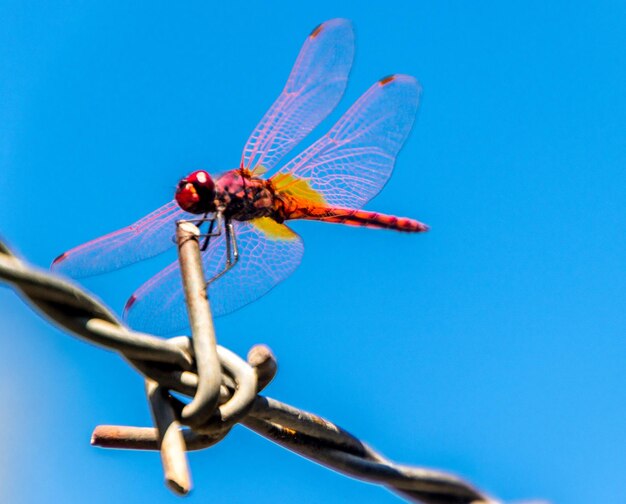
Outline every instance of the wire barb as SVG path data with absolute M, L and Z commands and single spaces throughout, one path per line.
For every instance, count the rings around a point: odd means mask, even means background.
M 203 274 L 199 240 L 200 232 L 198 228 L 190 222 L 183 221 L 178 223 L 176 232 L 181 273 L 191 329 L 194 353 L 198 378 L 197 390 L 191 402 L 183 408 L 182 417 L 185 422 L 194 427 L 199 427 L 210 419 L 214 412 L 218 402 L 221 378 L 222 373 L 217 353 L 215 332 L 206 290 L 206 283 Z
M 146 390 L 156 428 L 156 429 L 166 483 L 176 494 L 185 495 L 191 490 L 191 477 L 186 454 L 186 445 L 180 426 L 170 402 L 167 390 L 156 382 L 148 378 L 146 380 Z
M 156 428 L 103 425 L 96 427 L 91 438 L 92 445 L 106 448 L 160 450 L 167 486 L 177 494 L 186 495 L 192 487 L 186 452 L 210 447 L 224 438 L 235 424 L 239 423 L 291 451 L 336 471 L 357 479 L 382 485 L 408 501 L 429 504 L 501 504 L 463 479 L 442 471 L 397 464 L 388 460 L 357 438 L 328 420 L 260 394 L 277 373 L 277 361 L 266 345 L 256 345 L 250 350 L 246 362 L 229 350 L 217 345 L 202 272 L 198 229 L 190 222 L 180 224 L 177 233 L 180 262 L 193 338 L 182 336 L 166 339 L 135 332 L 124 326 L 110 310 L 94 297 L 75 285 L 54 275 L 34 269 L 15 257 L 6 245 L 0 242 L 0 278 L 9 283 L 30 303 L 54 323 L 69 332 L 102 347 L 118 352 L 145 378 L 147 394 Z M 184 403 L 170 392 L 178 393 L 190 398 L 190 402 Z

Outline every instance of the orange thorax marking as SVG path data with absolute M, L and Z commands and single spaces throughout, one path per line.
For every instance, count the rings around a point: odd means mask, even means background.
M 297 177 L 290 173 L 278 173 L 269 179 L 275 194 L 275 219 L 279 222 L 289 219 L 294 219 L 301 218 L 310 214 L 313 208 L 325 208 L 327 204 L 322 194 L 311 187 L 308 180 Z

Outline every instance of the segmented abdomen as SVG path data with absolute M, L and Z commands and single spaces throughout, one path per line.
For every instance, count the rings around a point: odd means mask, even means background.
M 390 229 L 405 232 L 423 232 L 428 230 L 428 226 L 418 221 L 409 218 L 399 217 L 362 210 L 348 209 L 332 207 L 314 206 L 294 208 L 285 211 L 285 219 L 303 219 L 345 224 L 349 225 L 383 229 Z

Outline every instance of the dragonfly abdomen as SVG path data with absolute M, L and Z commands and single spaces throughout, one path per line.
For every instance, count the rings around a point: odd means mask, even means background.
M 334 207 L 316 206 L 309 206 L 307 207 L 294 209 L 286 215 L 286 219 L 303 219 L 312 220 L 381 229 L 389 229 L 404 232 L 423 232 L 428 230 L 428 226 L 418 221 L 409 218 L 399 217 L 369 211 Z

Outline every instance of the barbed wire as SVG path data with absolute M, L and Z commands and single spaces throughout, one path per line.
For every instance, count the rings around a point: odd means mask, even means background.
M 160 450 L 166 485 L 178 495 L 186 495 L 192 486 L 186 451 L 209 448 L 225 437 L 235 424 L 239 423 L 279 445 L 317 463 L 356 479 L 382 485 L 408 501 L 429 504 L 502 504 L 459 477 L 442 471 L 397 464 L 387 459 L 357 438 L 328 420 L 260 394 L 277 373 L 277 361 L 266 345 L 253 345 L 245 361 L 229 350 L 217 344 L 201 264 L 198 229 L 190 222 L 182 222 L 177 229 L 179 256 L 192 337 L 180 336 L 166 339 L 130 330 L 104 305 L 81 288 L 57 276 L 33 268 L 19 259 L 0 240 L 0 278 L 12 285 L 26 301 L 35 307 L 51 321 L 67 331 L 101 347 L 117 352 L 143 376 L 155 427 L 141 427 L 102 425 L 95 428 L 91 440 L 92 445 L 106 448 Z M 170 392 L 190 397 L 186 404 Z

